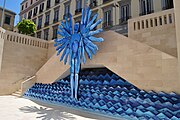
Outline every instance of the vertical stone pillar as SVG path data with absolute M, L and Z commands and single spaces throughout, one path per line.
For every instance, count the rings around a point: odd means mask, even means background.
M 98 11 L 98 19 L 103 19 L 104 15 L 103 17 L 103 9 L 101 7 Z M 102 23 L 97 26 L 97 28 L 102 28 L 102 25 L 104 21 Z
M 163 0 L 153 0 L 153 4 L 154 8 L 153 7 L 154 11 L 154 12 L 158 12 L 162 10 L 162 5 L 161 1 Z
M 175 19 L 176 33 L 177 46 L 178 60 L 178 66 L 179 70 L 178 68 L 179 74 L 179 83 L 180 81 L 180 0 L 174 0 L 174 7 Z
M 1 73 L 2 61 L 3 54 L 4 44 L 4 40 L 5 40 L 7 36 L 5 34 L 6 31 L 4 31 L 6 30 L 0 27 L 0 71 Z
M 139 11 L 140 13 L 139 6 L 139 0 L 131 0 L 131 14 L 132 18 L 140 16 L 139 15 Z

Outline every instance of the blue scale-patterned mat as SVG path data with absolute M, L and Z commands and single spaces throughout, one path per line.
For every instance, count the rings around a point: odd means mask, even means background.
M 70 90 L 69 76 L 63 79 L 51 84 L 45 84 L 37 83 L 31 88 L 26 91 L 24 95 L 27 98 L 31 99 L 35 99 L 59 105 L 60 104 L 71 106 L 75 108 L 80 108 L 80 109 L 93 111 L 101 114 L 117 117 L 115 118 L 121 117 L 129 119 L 146 120 L 180 120 L 180 95 L 173 93 L 167 94 L 163 92 L 158 93 L 151 91 L 147 92 L 139 89 L 136 87 L 105 68 L 99 69 L 86 69 L 80 72 L 80 76 L 79 91 L 78 95 L 79 99 L 77 100 L 69 98 L 71 93 Z

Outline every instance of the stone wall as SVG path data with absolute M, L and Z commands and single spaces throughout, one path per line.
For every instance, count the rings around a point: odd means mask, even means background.
M 174 9 L 169 9 L 171 10 L 166 10 L 164 11 L 151 14 L 143 16 L 136 18 L 130 19 L 128 22 L 128 37 L 146 44 L 159 50 L 174 56 L 177 57 L 177 50 L 176 35 L 175 24 Z
M 46 41 L 31 37 L 16 33 L 11 32 L 6 30 L 5 35 L 3 51 L 2 63 L 0 75 L 0 83 L 1 81 L 0 88 L 0 94 L 10 94 L 20 88 L 21 84 L 21 82 L 27 79 L 27 77 L 33 76 L 41 67 L 47 60 L 48 42 Z M 0 43 L 2 44 L 2 40 Z

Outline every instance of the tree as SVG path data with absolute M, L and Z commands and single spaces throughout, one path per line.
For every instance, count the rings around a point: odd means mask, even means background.
M 17 27 L 20 33 L 25 34 L 34 34 L 36 31 L 36 24 L 34 24 L 34 22 L 30 20 L 26 19 L 23 19 L 22 21 L 18 23 Z

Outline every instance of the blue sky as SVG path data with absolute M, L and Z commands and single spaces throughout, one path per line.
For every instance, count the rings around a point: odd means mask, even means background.
M 16 13 L 17 14 L 16 17 L 15 22 L 15 26 L 17 24 L 19 20 L 19 16 L 18 16 L 20 9 L 20 4 L 22 0 L 6 0 L 6 9 L 8 9 Z M 3 4 L 4 0 L 0 0 L 0 6 L 3 7 Z

